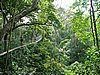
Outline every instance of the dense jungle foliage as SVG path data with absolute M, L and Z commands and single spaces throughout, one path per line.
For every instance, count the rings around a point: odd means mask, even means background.
M 58 8 L 53 4 L 54 0 L 0 0 L 0 75 L 100 75 L 100 47 L 100 1 L 98 0 L 74 0 L 74 2 L 72 6 L 67 10 L 61 7 Z

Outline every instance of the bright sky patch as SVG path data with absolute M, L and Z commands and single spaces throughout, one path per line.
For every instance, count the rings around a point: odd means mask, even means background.
M 75 0 L 54 0 L 54 3 L 53 3 L 57 8 L 60 7 L 67 9 L 70 7 L 68 6 L 71 6 L 74 1 Z

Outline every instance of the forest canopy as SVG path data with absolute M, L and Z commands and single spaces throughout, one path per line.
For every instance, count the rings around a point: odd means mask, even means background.
M 99 75 L 100 73 L 100 44 L 100 1 L 98 0 L 74 0 L 74 3 L 67 9 L 60 7 L 55 6 L 54 1 L 57 1 L 55 0 L 0 0 L 0 75 Z

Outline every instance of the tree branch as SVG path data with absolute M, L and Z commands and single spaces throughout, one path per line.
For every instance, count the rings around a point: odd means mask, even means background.
M 44 23 L 31 23 L 29 24 L 21 24 L 13 28 L 13 30 L 20 27 L 25 26 L 36 25 L 34 24 L 42 25 L 46 25 L 46 23 L 42 24 Z
M 17 26 L 12 29 L 13 30 L 20 27 L 25 26 L 29 26 L 37 24 L 38 25 L 46 25 L 46 23 L 42 23 L 34 22 L 36 23 L 25 24 L 21 24 Z M 51 26 L 53 25 L 49 25 L 47 26 Z
M 37 9 L 36 4 L 33 5 L 33 6 L 15 15 L 15 22 L 19 21 L 21 18 L 27 15 L 33 11 L 36 11 Z M 6 25 L 5 23 L 5 27 L 4 25 L 3 29 L 0 30 L 0 41 L 1 41 L 5 34 L 9 32 L 11 30 L 11 26 L 13 18 L 12 17 Z M 36 1 L 38 0 L 34 0 L 32 1 Z
M 8 53 L 15 51 L 17 49 L 21 50 L 18 48 L 22 48 L 29 45 L 37 43 L 43 39 L 41 38 L 36 41 L 31 43 L 30 43 L 20 46 L 17 47 L 12 49 L 8 50 Z M 2 53 L 1 52 L 0 57 L 7 54 L 7 51 L 6 51 Z

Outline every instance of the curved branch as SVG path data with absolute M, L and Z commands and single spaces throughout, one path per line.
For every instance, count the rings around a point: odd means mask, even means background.
M 29 24 L 21 24 L 13 28 L 13 30 L 20 27 L 25 26 L 29 26 L 37 24 L 38 25 L 46 25 L 46 23 L 42 24 L 44 23 L 31 23 Z
M 44 23 L 36 23 L 38 22 L 34 23 L 26 24 L 21 24 L 13 28 L 12 31 L 20 27 L 25 26 L 36 25 L 34 24 L 42 25 L 46 25 L 47 23 L 42 24 Z M 6 36 L 7 38 L 8 34 L 10 31 L 9 32 L 5 34 L 4 36 L 4 40 Z M 47 25 L 50 26 L 52 25 Z
M 25 24 L 21 24 L 13 28 L 12 30 L 16 30 L 15 29 L 23 26 L 27 26 L 38 25 L 47 25 L 47 23 L 42 23 L 34 22 L 36 23 Z M 49 25 L 47 26 L 51 26 L 53 25 Z
M 98 36 L 96 24 L 95 15 L 93 4 L 92 0 L 90 0 L 91 7 L 92 13 L 93 17 L 92 15 L 93 20 L 94 28 L 95 33 L 96 45 L 99 51 L 99 47 Z
M 22 47 L 28 46 L 32 44 L 35 44 L 41 41 L 43 39 L 41 38 L 39 39 L 34 42 L 29 43 L 21 46 L 19 46 L 15 48 L 8 50 L 8 53 L 12 52 L 18 49 L 21 50 L 18 48 L 24 48 Z M 0 57 L 7 54 L 7 51 L 4 51 L 6 52 L 0 53 Z

